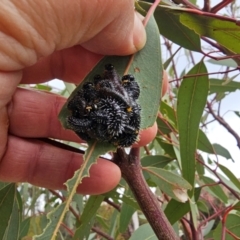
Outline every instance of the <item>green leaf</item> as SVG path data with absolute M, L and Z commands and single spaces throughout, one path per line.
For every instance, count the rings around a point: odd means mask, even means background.
M 202 151 L 212 154 L 215 154 L 214 149 L 212 145 L 208 139 L 205 133 L 200 129 L 199 128 L 198 143 L 197 148 Z
M 158 137 L 156 139 L 159 144 L 164 150 L 166 154 L 175 159 L 176 159 L 176 155 L 172 144 L 166 142 L 162 139 Z
M 199 176 L 203 176 L 205 173 L 205 169 L 203 164 L 198 161 L 196 163 L 196 169 Z M 199 160 L 202 160 L 200 161 L 204 162 L 204 160 L 201 155 L 198 156 Z
M 216 154 L 224 157 L 227 159 L 232 159 L 233 163 L 234 161 L 229 151 L 225 148 L 220 145 L 215 143 L 216 144 L 213 144 L 214 149 Z
M 123 202 L 132 207 L 136 210 L 139 210 L 140 208 L 138 204 L 135 199 L 131 195 L 127 195 L 125 191 L 124 194 L 122 194 L 118 193 L 116 189 L 114 190 L 113 190 L 104 194 L 103 195 L 114 200 L 117 203 Z
M 226 48 L 230 51 L 237 54 L 240 52 L 240 47 L 239 43 L 240 35 L 240 26 L 235 22 L 237 21 L 232 21 L 232 18 L 222 17 L 216 15 L 212 16 L 208 16 L 192 12 L 182 12 L 180 18 L 181 23 L 190 29 L 194 30 L 198 34 L 201 36 L 209 37 Z
M 156 168 L 152 167 L 148 167 L 146 168 L 142 168 L 150 174 L 151 178 L 157 185 L 157 186 L 169 196 L 180 202 L 184 202 L 188 200 L 187 190 L 191 189 L 191 185 L 184 179 L 178 175 L 164 169 Z
M 20 239 L 21 239 L 27 235 L 30 227 L 31 218 L 29 218 L 31 217 L 27 218 L 21 223 L 20 228 Z
M 19 239 L 20 231 L 20 227 L 21 213 L 19 205 L 16 196 L 14 202 L 14 203 L 10 219 L 8 225 L 8 227 L 5 233 L 3 240 L 6 240 Z
M 3 237 L 8 228 L 9 224 L 10 219 L 11 221 L 11 216 L 13 209 L 14 205 L 15 193 L 15 184 L 8 184 L 8 185 L 0 190 L 0 231 L 0 239 L 3 239 Z
M 238 111 L 234 111 L 235 114 L 239 117 L 240 117 L 240 112 Z
M 181 23 L 180 20 L 181 13 L 175 9 L 181 9 L 175 6 L 174 7 L 170 6 L 161 6 L 159 5 L 156 9 L 154 15 L 158 25 L 161 34 L 173 42 L 187 49 L 200 52 L 201 51 L 200 40 L 199 36 L 193 31 L 188 28 Z M 150 6 L 150 4 L 142 2 L 138 2 L 143 9 L 148 10 Z
M 213 229 L 215 222 L 215 220 L 210 220 L 205 227 L 204 226 L 202 233 L 203 231 L 203 236 L 205 237 L 208 233 L 209 235 L 209 232 Z M 205 239 L 209 239 L 207 236 Z
M 124 233 L 126 231 L 129 224 L 131 220 L 133 214 L 136 210 L 132 207 L 129 205 L 125 203 L 123 203 L 121 208 L 119 224 L 119 229 L 120 233 Z
M 90 168 L 96 161 L 99 156 L 104 154 L 109 151 L 114 150 L 114 146 L 111 145 L 106 143 L 90 142 L 89 145 L 88 149 L 86 151 L 84 156 L 84 160 L 79 170 L 75 171 L 74 176 L 65 183 L 69 192 L 69 196 L 68 196 L 66 201 L 53 210 L 52 212 L 47 215 L 49 220 L 50 220 L 47 226 L 44 230 L 44 232 L 40 235 L 35 237 L 34 239 L 41 240 L 50 239 L 54 239 L 66 212 L 68 211 L 69 207 L 70 204 L 78 186 L 81 182 L 84 177 L 88 177 Z
M 12 183 L 7 182 L 0 182 L 0 190 L 6 187 L 8 185 Z
M 88 239 L 88 237 L 90 233 L 90 231 L 89 231 L 92 226 L 93 220 L 104 198 L 104 196 L 99 195 L 97 196 L 90 196 L 86 204 L 83 212 L 80 219 L 80 225 L 77 229 L 74 236 L 74 239 Z
M 226 67 L 230 67 L 235 68 L 239 66 L 237 64 L 233 59 L 229 58 L 231 59 L 227 59 L 219 60 L 210 59 L 206 62 L 209 62 L 213 64 L 222 66 Z
M 177 201 L 173 199 L 171 199 L 167 205 L 167 206 L 164 211 L 164 212 L 167 217 L 169 221 L 172 225 L 180 219 L 186 214 L 190 211 L 190 207 L 189 202 L 182 203 L 182 202 Z
M 192 222 L 194 226 L 195 229 L 197 229 L 198 225 L 199 213 L 196 202 L 194 201 L 189 201 L 190 208 L 191 210 L 191 214 Z
M 195 152 L 197 147 L 198 133 L 199 126 L 202 114 L 206 103 L 208 92 L 209 84 L 207 75 L 202 76 L 198 76 L 198 74 L 207 73 L 207 70 L 203 62 L 201 61 L 190 70 L 187 75 L 197 75 L 193 77 L 185 78 L 182 82 L 180 86 L 178 94 L 177 109 L 177 115 L 179 131 L 180 150 L 181 158 L 182 172 L 183 176 L 192 186 L 194 185 L 195 167 Z
M 144 157 L 141 159 L 141 163 L 143 167 L 147 167 L 150 166 L 158 168 L 163 168 L 169 163 L 173 161 L 174 160 L 170 158 L 162 155 L 155 155 L 153 156 L 148 156 Z
M 231 172 L 233 171 L 231 171 L 226 167 L 218 163 L 218 166 L 221 170 L 229 179 L 239 190 L 240 188 L 240 182 L 238 178 Z
M 240 210 L 240 201 L 239 201 L 235 204 L 234 204 L 233 208 L 238 211 Z
M 152 229 L 150 225 L 151 224 L 144 224 L 140 226 L 132 235 L 129 240 L 158 240 L 158 239 Z
M 218 185 L 213 185 L 217 183 L 216 182 L 210 178 L 205 176 L 201 177 L 201 178 L 205 184 L 209 185 L 208 188 L 219 200 L 225 203 L 228 203 L 228 198 L 226 194 L 224 192 L 222 188 Z
M 146 28 L 147 36 L 147 41 L 145 47 L 134 55 L 134 59 L 129 69 L 129 73 L 133 74 L 140 87 L 140 96 L 138 101 L 141 107 L 141 128 L 144 129 L 153 125 L 155 121 L 159 106 L 161 95 L 161 89 L 163 74 L 163 69 L 161 59 L 161 51 L 158 27 L 153 17 L 152 17 L 148 23 Z M 66 120 L 67 116 L 69 116 L 69 112 L 67 108 L 68 101 L 74 96 L 85 81 L 91 81 L 96 74 L 101 74 L 104 70 L 104 66 L 109 63 L 113 64 L 119 75 L 122 76 L 127 68 L 130 58 L 130 56 L 107 56 L 102 59 L 86 77 L 82 83 L 73 91 L 70 98 L 67 102 L 63 107 L 59 115 L 59 119 L 64 127 L 68 128 Z
M 173 60 L 176 55 L 179 51 L 180 49 L 181 51 L 181 47 L 179 47 L 169 58 L 165 61 L 163 65 L 164 69 L 167 69 L 169 65 Z
M 239 89 L 240 89 L 240 82 L 232 81 L 231 81 L 227 83 L 226 84 L 226 80 L 212 79 L 210 79 L 210 93 L 216 93 L 229 92 L 233 92 Z
M 197 204 L 199 211 L 209 214 L 209 210 L 207 204 L 204 202 L 206 201 L 200 200 L 197 202 Z
M 229 214 L 227 217 L 225 225 L 228 230 L 232 233 L 239 238 L 240 238 L 240 216 L 232 214 Z M 220 222 L 217 227 L 214 231 L 214 235 L 213 233 L 214 239 L 222 239 L 222 226 L 221 222 Z M 224 240 L 233 240 L 234 238 L 228 234 L 226 232 L 226 236 Z
M 165 121 L 161 118 L 158 117 L 157 119 L 157 123 L 159 131 L 158 134 L 162 135 L 163 134 L 170 134 L 168 133 L 172 132 L 172 130 L 170 126 L 172 126 L 168 123 L 167 125 L 166 121 L 167 123 L 166 119 Z
M 173 126 L 177 126 L 176 111 L 164 101 L 162 101 L 160 106 L 160 110 L 163 115 Z

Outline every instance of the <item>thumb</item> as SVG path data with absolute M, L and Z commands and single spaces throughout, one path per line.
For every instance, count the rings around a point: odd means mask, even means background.
M 8 71 L 13 70 L 18 70 L 36 63 L 39 58 L 47 56 L 55 51 L 71 47 L 75 45 L 80 44 L 89 50 L 96 53 L 121 55 L 130 54 L 143 46 L 146 38 L 144 29 L 140 19 L 136 15 L 134 9 L 134 0 L 128 0 L 115 1 L 109 0 L 88 1 L 78 0 L 67 1 L 63 0 L 56 1 L 52 0 L 40 1 L 33 1 L 29 0 L 23 1 L 14 0 L 10 1 L 0 2 L 0 20 L 1 18 L 0 32 L 2 41 L 0 47 L 0 70 Z

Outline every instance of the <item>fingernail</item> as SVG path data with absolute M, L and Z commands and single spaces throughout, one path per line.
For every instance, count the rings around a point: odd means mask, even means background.
M 143 48 L 146 42 L 146 32 L 142 22 L 144 18 L 144 17 L 137 12 L 135 14 L 134 26 L 133 35 L 133 42 L 136 49 L 136 51 L 137 51 Z

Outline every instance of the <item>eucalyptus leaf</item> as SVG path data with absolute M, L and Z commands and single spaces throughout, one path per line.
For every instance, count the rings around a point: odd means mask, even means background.
M 123 203 L 121 209 L 119 223 L 119 229 L 120 233 L 124 233 L 127 229 L 130 222 L 133 214 L 136 210 L 132 207 L 129 205 L 125 203 Z
M 158 28 L 155 21 L 153 16 L 149 21 L 146 27 L 147 39 L 146 44 L 142 50 L 134 54 L 134 58 L 132 62 L 128 72 L 134 76 L 140 87 L 140 96 L 138 101 L 142 109 L 141 112 L 141 128 L 144 129 L 153 125 L 156 119 L 157 114 L 160 101 L 161 93 L 161 89 L 163 74 L 163 69 L 161 59 L 161 53 L 159 33 Z M 128 66 L 131 56 L 107 56 L 102 59 L 86 77 L 80 85 L 74 90 L 66 104 L 63 107 L 59 115 L 59 119 L 64 127 L 68 128 L 66 120 L 67 116 L 70 114 L 67 108 L 67 104 L 72 97 L 76 95 L 77 91 L 81 88 L 83 83 L 87 81 L 92 81 L 95 75 L 100 74 L 104 71 L 104 66 L 110 63 L 114 66 L 120 76 L 124 75 Z
M 3 239 L 5 232 L 7 233 L 13 210 L 14 206 L 15 194 L 15 184 L 11 183 L 13 184 L 9 184 L 5 187 L 0 190 L 0 231 L 0 239 Z
M 197 64 L 189 71 L 187 75 L 193 76 L 183 80 L 180 86 L 178 94 L 177 109 L 177 114 L 179 133 L 180 148 L 182 171 L 183 176 L 192 186 L 194 185 L 195 167 L 195 152 L 197 147 L 198 135 L 198 131 L 201 118 L 207 100 L 209 85 L 209 83 L 207 75 L 199 75 L 197 74 L 207 73 L 207 69 L 202 61 Z
M 211 154 L 215 154 L 214 149 L 212 145 L 204 132 L 200 129 L 199 130 L 198 141 L 197 148 L 200 150 Z
M 213 143 L 214 150 L 216 154 L 224 157 L 227 159 L 231 159 L 234 163 L 234 160 L 231 155 L 229 151 L 221 145 L 216 143 L 214 145 Z
M 74 173 L 74 176 L 65 183 L 69 192 L 69 194 L 67 200 L 60 205 L 47 215 L 49 220 L 50 220 L 44 231 L 41 235 L 35 237 L 34 239 L 40 240 L 47 239 L 54 239 L 54 237 L 57 233 L 63 219 L 67 211 L 78 186 L 81 182 L 83 178 L 89 176 L 89 171 L 92 164 L 96 163 L 97 158 L 101 155 L 104 154 L 109 151 L 114 150 L 114 146 L 107 144 L 95 142 L 91 142 L 84 156 L 84 160 L 81 166 L 81 168 Z
M 85 237 L 87 240 L 90 233 L 90 231 L 89 231 L 92 226 L 91 223 L 93 223 L 93 219 L 95 216 L 101 204 L 104 199 L 104 196 L 98 195 L 96 196 L 90 196 L 86 204 L 83 212 L 80 218 L 80 225 L 77 229 L 74 236 L 74 239 L 84 239 Z
M 185 180 L 181 177 L 171 172 L 164 169 L 157 168 L 151 167 L 145 167 L 147 168 L 142 168 L 149 173 L 152 179 L 162 191 L 176 200 L 182 202 L 186 202 L 188 199 L 187 190 L 191 189 L 192 188 L 190 184 Z
M 226 218 L 225 226 L 228 230 L 229 231 L 235 235 L 236 237 L 240 238 L 240 216 L 233 214 L 229 214 Z M 221 222 L 220 222 L 217 227 L 214 231 L 214 235 L 213 233 L 214 239 L 222 239 L 222 226 Z M 226 238 L 223 240 L 233 240 L 234 238 L 230 235 L 226 233 Z
M 144 224 L 140 226 L 132 235 L 129 240 L 156 240 L 158 239 L 155 234 L 150 225 L 148 224 Z
M 226 167 L 218 163 L 218 166 L 221 170 L 229 179 L 239 190 L 240 188 L 240 182 L 238 178 L 231 172 L 233 171 L 231 171 Z
M 232 59 L 228 59 L 218 60 L 210 59 L 207 61 L 213 64 L 222 66 L 227 67 L 225 66 L 235 68 L 238 66 L 236 62 Z
M 210 79 L 210 93 L 212 93 L 233 92 L 240 89 L 240 82 L 235 81 L 231 81 L 227 83 L 226 82 L 225 80 L 214 79 Z
M 169 163 L 173 161 L 173 159 L 162 155 L 155 155 L 153 156 L 146 156 L 141 159 L 141 163 L 143 167 L 147 167 L 150 166 L 159 168 L 163 168 Z
M 212 39 L 226 48 L 233 53 L 239 54 L 240 50 L 239 42 L 240 36 L 240 26 L 234 21 L 230 18 L 225 17 L 223 18 L 215 16 L 208 16 L 203 14 L 199 14 L 195 12 L 182 12 L 180 18 L 181 23 L 201 36 L 204 36 Z
M 176 199 L 171 199 L 167 205 L 164 211 L 164 212 L 167 217 L 169 221 L 172 225 L 180 219 L 186 214 L 190 211 L 190 207 L 189 202 L 187 202 L 183 203 L 175 200 Z
M 19 211 L 20 208 L 17 200 L 15 196 L 14 203 L 10 219 L 8 225 L 7 231 L 5 233 L 3 240 L 6 240 L 19 239 L 20 233 L 20 227 L 21 215 L 21 211 Z
M 179 11 L 181 8 L 175 6 L 167 6 L 159 5 L 156 9 L 154 15 L 156 19 L 161 34 L 173 42 L 187 49 L 200 52 L 201 51 L 200 40 L 199 36 L 192 30 L 187 27 L 183 24 L 182 24 L 180 20 L 181 19 L 180 17 L 182 13 Z M 138 2 L 143 9 L 148 10 L 150 6 L 150 4 L 142 2 Z

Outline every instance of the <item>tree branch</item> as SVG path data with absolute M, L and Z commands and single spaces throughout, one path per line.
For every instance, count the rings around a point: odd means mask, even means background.
M 132 148 L 129 155 L 126 154 L 124 150 L 119 148 L 115 154 L 113 159 L 116 164 L 120 167 L 123 177 L 126 181 L 134 194 L 137 201 L 143 212 L 153 229 L 158 239 L 171 240 L 175 240 L 179 239 L 173 229 L 161 208 L 160 205 L 155 196 L 149 188 L 143 176 L 139 156 L 139 148 Z

